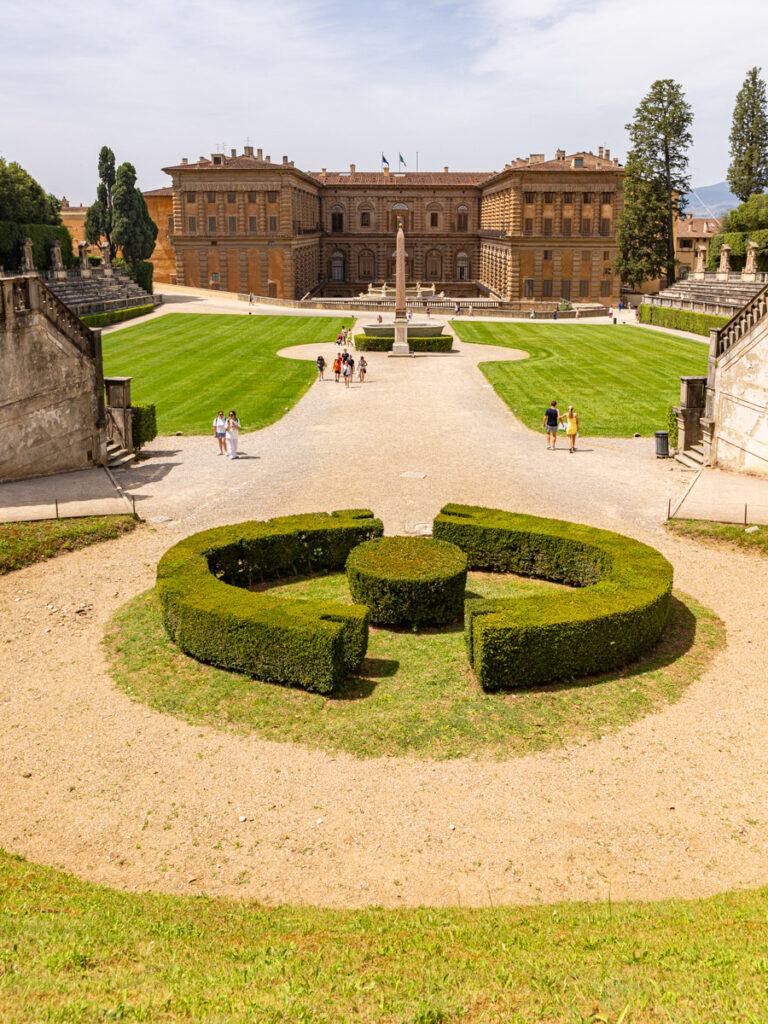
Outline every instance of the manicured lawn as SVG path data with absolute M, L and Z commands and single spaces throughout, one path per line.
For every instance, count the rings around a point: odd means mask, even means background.
M 63 551 L 75 550 L 94 543 L 115 538 L 135 528 L 136 522 L 131 515 L 118 515 L 4 524 L 0 524 L 0 575 L 55 556 Z
M 684 519 L 673 519 L 666 522 L 667 529 L 676 535 L 700 541 L 747 550 L 755 551 L 768 556 L 768 526 L 758 526 L 755 532 L 746 533 L 744 525 Z
M 0 851 L 0 1020 L 5 1024 L 90 1024 L 98 1021 L 191 1022 L 205 1024 L 514 1024 L 545 1021 L 549 1024 L 757 1024 L 768 1019 L 768 889 L 733 893 L 698 901 L 578 904 L 478 909 L 334 910 L 286 906 L 270 909 L 249 903 L 206 898 L 117 892 L 90 884 L 53 869 L 35 866 Z
M 276 352 L 285 347 L 334 340 L 343 324 L 351 326 L 352 320 L 320 317 L 171 314 L 103 336 L 104 374 L 132 377 L 132 401 L 156 404 L 159 433 L 209 434 L 217 409 L 236 409 L 244 431 L 258 430 L 278 420 L 307 390 L 317 374 L 314 362 L 276 357 Z
M 350 678 L 332 698 L 262 682 L 202 664 L 184 654 L 169 640 L 162 627 L 154 590 L 136 597 L 116 614 L 105 639 L 116 682 L 133 698 L 190 721 L 243 732 L 252 731 L 268 739 L 300 742 L 330 750 L 343 750 L 357 756 L 406 755 L 427 758 L 474 756 L 505 758 L 557 746 L 582 738 L 594 739 L 634 721 L 674 700 L 698 677 L 724 639 L 722 623 L 710 612 L 686 598 L 675 599 L 672 621 L 659 647 L 636 666 L 594 679 L 503 694 L 483 693 L 468 664 L 462 627 L 417 632 L 371 628 L 368 655 L 358 676 Z M 270 593 L 294 597 L 349 601 L 345 574 L 332 574 L 269 587 Z M 510 596 L 553 584 L 493 574 L 470 573 L 468 591 L 477 596 Z
M 707 344 L 628 325 L 585 326 L 456 322 L 452 325 L 463 342 L 518 348 L 529 353 L 529 359 L 517 362 L 487 362 L 480 367 L 499 395 L 526 426 L 540 431 L 545 409 L 554 398 L 564 415 L 569 404 L 573 404 L 580 417 L 580 433 L 585 436 L 613 436 L 650 435 L 656 430 L 667 430 L 667 407 L 680 403 L 680 375 L 706 375 L 708 352 Z

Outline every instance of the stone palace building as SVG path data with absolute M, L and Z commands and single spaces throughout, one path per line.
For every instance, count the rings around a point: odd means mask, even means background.
M 394 282 L 394 238 L 399 220 L 406 233 L 408 285 L 419 282 L 455 297 L 487 296 L 511 302 L 552 304 L 561 298 L 610 305 L 618 302 L 620 281 L 612 271 L 617 217 L 621 209 L 623 168 L 608 150 L 570 154 L 559 149 L 552 160 L 539 153 L 507 164 L 500 172 L 395 172 L 334 171 L 304 172 L 285 156 L 279 164 L 248 145 L 239 156 L 235 150 L 165 168 L 173 186 L 145 194 L 160 229 L 157 252 L 170 267 L 171 249 L 176 270 L 165 278 L 180 284 L 289 299 L 358 295 L 372 285 Z

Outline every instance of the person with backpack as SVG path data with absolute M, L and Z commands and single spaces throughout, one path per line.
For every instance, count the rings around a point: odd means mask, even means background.
M 345 386 L 348 388 L 350 384 L 351 374 L 352 372 L 350 366 L 349 361 L 345 361 L 343 367 L 343 374 Z
M 367 368 L 367 362 L 362 354 L 358 363 L 358 378 L 360 383 L 364 382 L 366 374 Z
M 326 365 L 326 362 L 322 354 L 317 356 L 316 362 L 318 373 L 318 381 L 324 381 L 324 373 Z

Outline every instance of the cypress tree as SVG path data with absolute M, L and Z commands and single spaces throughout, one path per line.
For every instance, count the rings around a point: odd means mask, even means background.
M 117 248 L 112 237 L 113 202 L 112 191 L 116 180 L 114 152 L 108 147 L 104 146 L 100 150 L 98 162 L 98 171 L 100 182 L 97 188 L 97 199 L 87 210 L 85 222 L 85 232 L 86 240 L 92 244 L 100 244 L 102 237 L 109 243 L 111 259 L 115 257 Z
M 630 135 L 631 147 L 627 162 L 624 209 L 617 225 L 618 255 L 615 262 L 617 273 L 631 275 L 632 282 L 639 284 L 638 276 L 643 269 L 642 277 L 654 277 L 664 270 L 671 285 L 675 279 L 674 238 L 674 216 L 682 212 L 685 194 L 690 188 L 690 178 L 687 172 L 689 147 L 693 143 L 690 131 L 693 115 L 679 84 L 670 79 L 656 81 L 635 111 L 634 120 L 625 126 Z
M 758 67 L 753 67 L 747 74 L 741 89 L 737 94 L 729 140 L 731 161 L 727 175 L 727 179 L 732 192 L 743 202 L 764 190 L 768 184 L 768 117 L 766 111 L 766 88 Z
M 125 162 L 117 170 L 115 183 L 112 196 L 113 202 L 113 239 L 116 245 L 120 247 L 126 263 L 131 264 L 147 259 L 151 256 L 159 229 L 149 216 L 145 200 L 141 192 L 136 186 L 136 172 L 132 164 Z

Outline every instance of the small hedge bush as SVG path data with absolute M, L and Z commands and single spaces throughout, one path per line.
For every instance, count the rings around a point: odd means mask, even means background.
M 349 671 L 359 667 L 367 648 L 369 614 L 365 607 L 337 603 L 284 599 L 244 589 L 255 583 L 285 575 L 342 569 L 352 548 L 384 532 L 382 525 L 369 510 L 349 510 L 278 518 L 263 522 L 248 522 L 197 533 L 175 545 L 161 558 L 157 572 L 157 591 L 166 631 L 182 650 L 201 661 L 270 681 L 329 694 Z
M 453 339 L 451 335 L 424 338 L 408 337 L 408 343 L 412 352 L 425 353 L 439 353 L 452 351 L 452 345 Z M 393 344 L 394 338 L 362 335 L 356 335 L 354 339 L 355 348 L 361 351 L 391 351 Z
M 571 592 L 559 591 L 516 599 L 487 600 L 471 599 L 465 604 L 465 632 L 470 661 L 484 690 L 505 690 L 610 671 L 634 661 L 658 642 L 669 617 L 673 574 L 671 564 L 655 549 L 622 535 L 577 524 L 470 506 L 446 505 L 434 521 L 433 536 L 457 545 L 467 554 L 469 568 L 514 573 L 548 579 L 580 589 Z
M 639 306 L 640 322 L 693 333 L 707 337 L 712 328 L 719 328 L 725 325 L 729 318 L 683 310 L 647 305 L 643 304 Z
M 367 605 L 373 622 L 388 624 L 442 625 L 461 618 L 467 577 L 467 556 L 453 544 L 431 539 L 398 536 L 371 540 L 351 550 L 346 565 L 348 583 L 354 602 Z
M 154 404 L 132 406 L 132 437 L 134 450 L 138 450 L 145 444 L 153 440 L 157 435 L 157 429 L 156 408 Z
M 94 328 L 103 327 L 137 317 L 146 315 L 154 311 L 154 305 L 149 304 L 121 310 L 117 310 L 96 314 L 89 314 L 81 317 L 82 322 L 88 326 Z
M 117 257 L 113 262 L 113 266 L 122 268 L 125 274 L 138 285 L 151 295 L 153 292 L 153 278 L 154 266 L 152 262 L 148 261 L 138 261 L 130 262 L 121 257 Z
M 674 407 L 670 406 L 668 409 L 668 413 L 667 420 L 669 445 L 673 448 L 677 448 L 678 444 L 678 424 L 677 415 Z

